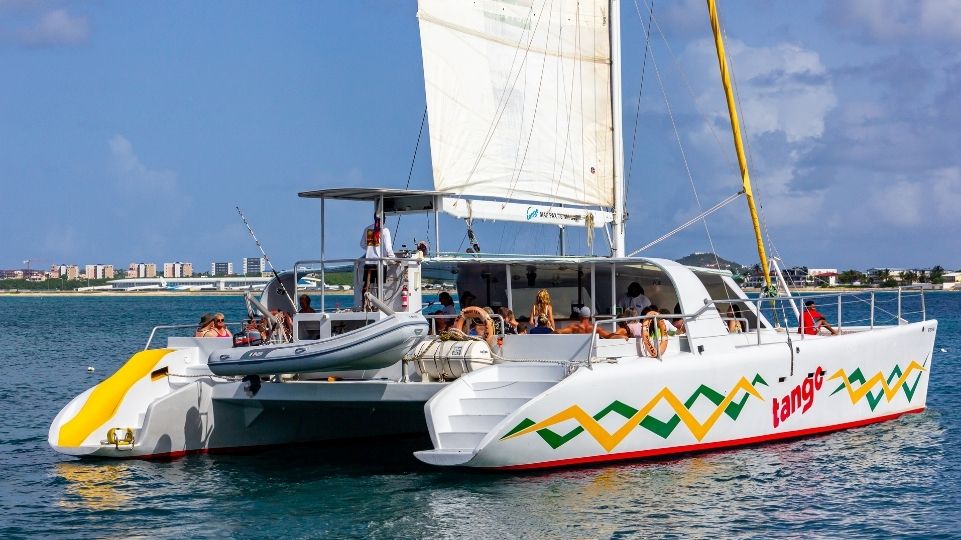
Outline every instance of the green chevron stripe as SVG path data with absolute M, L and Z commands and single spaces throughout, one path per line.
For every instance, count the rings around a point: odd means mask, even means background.
M 908 381 L 903 382 L 901 388 L 910 403 L 911 402 L 920 380 L 922 373 L 919 373 L 913 384 L 909 388 Z M 882 389 L 873 394 L 869 391 L 865 395 L 870 408 L 873 412 L 884 396 L 884 391 Z M 866 383 L 866 379 L 859 367 L 848 376 L 848 381 L 852 383 L 856 382 L 862 385 Z M 903 374 L 900 366 L 896 364 L 887 379 L 889 385 Z M 829 395 L 834 395 L 845 388 L 844 381 Z
M 651 415 L 646 416 L 639 425 L 666 440 L 680 423 L 680 417 L 676 414 L 665 422 Z M 536 432 L 552 449 L 556 449 L 582 433 L 585 429 L 579 425 L 567 433 L 562 435 L 548 428 L 541 429 Z M 715 405 L 719 405 L 724 399 L 724 395 L 706 385 L 701 384 L 684 403 L 689 410 L 702 395 Z M 628 419 L 634 416 L 638 410 L 622 402 L 616 400 L 593 416 L 598 422 L 612 412 Z M 746 392 L 739 401 L 732 401 L 725 410 L 725 414 L 736 421 L 749 397 Z M 528 418 L 526 418 L 501 438 L 504 439 L 537 423 Z M 760 374 L 756 374 L 751 384 L 769 386 Z

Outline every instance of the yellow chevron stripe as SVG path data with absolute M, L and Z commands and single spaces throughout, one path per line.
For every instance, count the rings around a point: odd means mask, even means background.
M 890 402 L 901 388 L 913 370 L 925 371 L 925 368 L 916 361 L 912 360 L 911 362 L 895 383 L 889 386 L 884 375 L 880 371 L 869 379 L 857 389 L 854 389 L 847 375 L 843 369 L 840 369 L 831 376 L 829 380 L 841 378 L 851 400 L 852 404 L 856 404 L 871 390 L 879 383 L 881 384 L 887 401 Z
M 172 349 L 155 349 L 136 353 L 116 372 L 96 386 L 75 416 L 61 426 L 57 443 L 60 447 L 79 447 L 89 435 L 113 417 L 130 388 L 143 377 L 148 376 L 156 364 Z
M 571 419 L 576 421 L 609 453 L 626 438 L 629 434 L 662 400 L 666 401 L 698 441 L 703 439 L 737 395 L 740 389 L 763 401 L 765 399 L 743 376 L 705 422 L 701 423 L 671 390 L 666 387 L 656 394 L 650 401 L 613 433 L 609 433 L 601 424 L 579 406 L 574 405 L 544 420 L 504 438 L 506 440 L 531 433 Z

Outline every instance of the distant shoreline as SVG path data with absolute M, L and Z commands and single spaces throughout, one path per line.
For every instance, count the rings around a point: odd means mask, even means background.
M 189 296 L 241 296 L 247 291 L 221 291 L 213 290 L 191 291 L 161 291 L 157 290 L 135 291 L 102 291 L 0 291 L 0 297 L 96 297 L 100 298 L 115 297 L 166 297 Z M 352 290 L 325 291 L 324 296 L 350 296 L 354 294 Z M 321 296 L 321 291 L 309 291 L 310 296 Z

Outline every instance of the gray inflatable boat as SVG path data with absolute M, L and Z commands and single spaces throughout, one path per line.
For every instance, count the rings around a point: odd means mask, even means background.
M 242 348 L 221 349 L 211 353 L 208 359 L 208 367 L 215 375 L 261 375 L 329 371 L 379 369 L 395 364 L 428 334 L 429 322 L 419 313 L 399 312 L 357 330 L 318 340 Z

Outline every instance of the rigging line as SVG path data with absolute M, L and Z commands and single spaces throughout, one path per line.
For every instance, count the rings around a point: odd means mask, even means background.
M 530 147 L 530 141 L 533 135 L 533 123 L 536 118 L 536 111 L 539 104 L 544 75 L 544 69 L 546 65 L 546 57 L 545 57 L 538 83 L 538 88 L 537 97 L 535 105 L 535 118 L 532 119 L 532 128 L 529 134 L 527 146 L 526 144 L 522 164 L 526 162 L 527 152 Z M 517 175 L 511 178 L 511 183 L 507 194 L 504 198 L 509 201 L 513 200 L 515 190 L 520 179 L 520 170 L 516 169 Z M 555 177 L 552 184 L 551 195 L 556 195 L 560 185 L 562 173 L 557 175 L 555 170 Z M 551 29 L 551 22 L 553 19 L 553 10 L 551 9 L 547 24 L 548 42 Z M 579 66 L 581 62 L 578 55 L 574 54 L 571 58 L 572 62 L 572 66 Z M 564 152 L 561 163 L 566 159 L 567 149 L 570 139 L 569 134 L 565 141 Z M 558 52 L 558 58 L 563 58 L 561 46 L 562 41 L 559 36 L 557 48 Z M 566 107 L 568 116 L 567 120 L 568 128 L 568 133 L 570 128 L 570 116 L 572 107 Z M 575 25 L 575 42 L 576 44 L 577 40 L 579 25 Z M 573 95 L 574 78 L 572 77 L 572 84 L 571 95 Z M 562 25 L 559 32 L 563 32 L 563 27 Z M 555 167 L 558 161 L 555 158 Z M 551 7 L 553 6 L 553 0 L 551 0 Z M 560 61 L 559 66 L 564 65 Z M 562 85 L 561 88 L 567 88 Z M 578 16 L 575 20 L 579 20 Z M 575 44 L 575 49 L 578 50 Z
M 645 245 L 630 253 L 627 257 L 631 257 L 673 236 L 682 230 L 714 213 L 735 200 L 745 192 L 742 190 L 726 198 L 707 210 L 700 213 L 684 223 Z
M 651 11 L 649 15 L 648 24 L 645 28 L 645 47 L 642 65 L 641 78 L 637 101 L 636 103 L 634 119 L 631 154 L 625 178 L 625 199 L 629 191 L 631 178 L 636 150 L 639 114 L 645 79 L 647 59 L 650 48 L 650 41 L 651 35 L 649 30 L 653 16 L 653 8 L 654 0 L 651 0 Z M 640 9 L 637 0 L 634 0 L 634 6 L 640 17 Z
M 684 167 L 690 183 L 699 211 L 703 212 L 703 206 L 700 200 L 686 154 L 666 91 L 656 60 L 652 55 L 652 64 L 665 104 L 672 127 L 681 155 Z M 720 269 L 720 264 L 706 218 L 702 220 L 717 267 Z
M 507 197 L 510 201 L 513 196 L 513 191 L 520 180 L 521 173 L 526 162 L 527 155 L 533 138 L 534 130 L 534 123 L 536 122 L 542 91 L 545 70 L 547 62 L 545 57 L 541 67 L 533 111 L 531 119 L 531 126 L 526 143 L 523 148 L 520 165 L 517 166 L 515 155 L 515 169 L 510 190 Z M 550 32 L 550 22 L 551 16 L 548 21 L 548 35 Z M 517 149 L 520 150 L 520 144 Z M 553 14 L 553 9 L 550 13 Z
M 407 179 L 405 186 L 406 191 L 409 187 L 412 176 L 413 169 L 415 165 L 419 147 L 422 138 L 423 130 L 427 116 L 427 106 L 425 105 L 416 143 L 411 162 Z M 402 216 L 398 214 L 394 231 L 399 235 L 399 228 Z
M 653 9 L 651 6 L 651 12 L 654 26 L 664 45 L 681 79 L 695 109 L 704 120 L 718 147 L 721 155 L 725 158 L 730 166 L 739 173 L 739 169 L 737 164 L 732 159 L 729 151 L 721 141 L 719 135 L 715 129 L 711 117 L 702 110 L 696 98 L 692 87 L 681 64 L 665 36 L 659 24 L 658 18 L 653 15 Z M 640 21 L 643 28 L 643 21 L 641 18 Z M 641 17 L 639 11 L 637 16 Z

